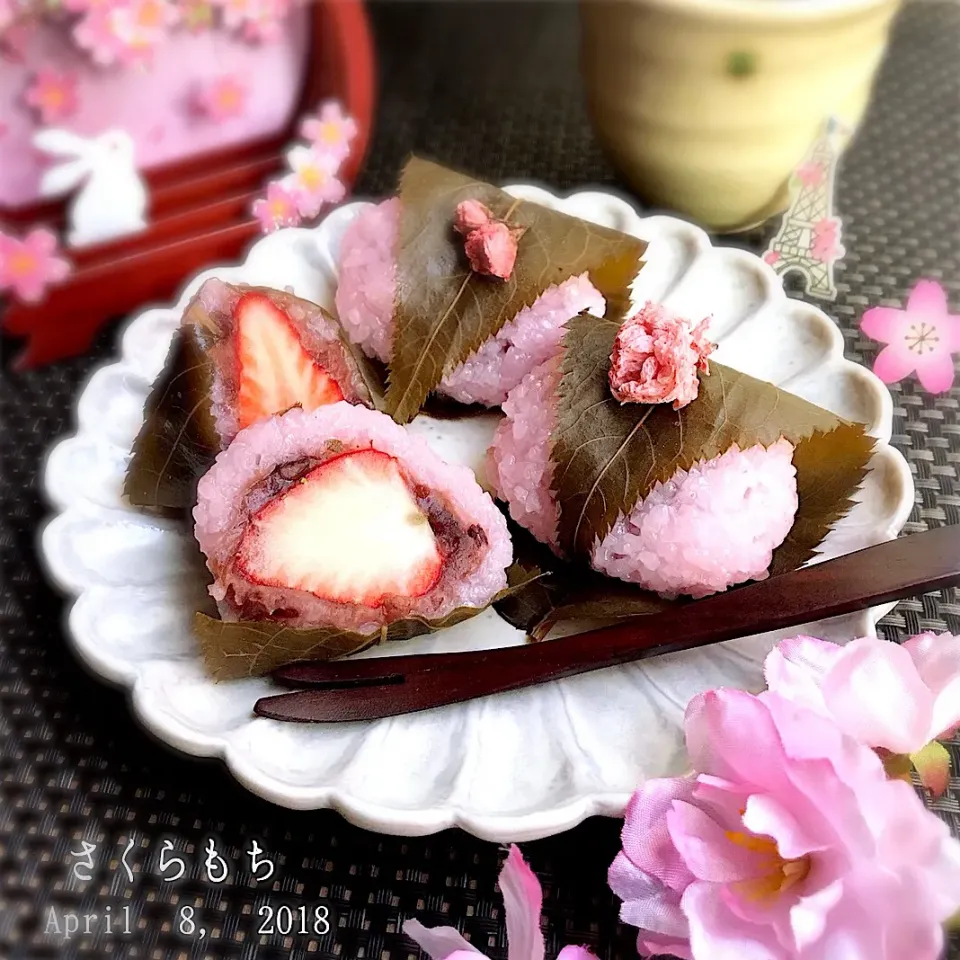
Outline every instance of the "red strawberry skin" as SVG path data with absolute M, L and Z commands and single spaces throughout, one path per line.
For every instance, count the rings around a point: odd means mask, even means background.
M 444 562 L 437 538 L 394 458 L 371 448 L 338 455 L 310 471 L 254 514 L 238 546 L 236 567 L 251 583 L 306 591 L 323 600 L 377 608 L 400 598 L 418 598 L 431 590 L 440 579 Z
M 296 328 L 287 315 L 264 293 L 249 292 L 240 297 L 235 308 L 238 379 L 237 405 L 239 429 L 299 405 L 307 411 L 345 399 L 339 384 L 310 356 L 302 344 Z

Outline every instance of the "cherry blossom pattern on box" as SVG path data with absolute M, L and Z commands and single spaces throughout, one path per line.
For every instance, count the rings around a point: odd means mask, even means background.
M 942 393 L 952 388 L 955 376 L 953 354 L 960 352 L 960 314 L 950 314 L 944 288 L 934 280 L 920 280 L 912 289 L 905 308 L 873 307 L 865 312 L 860 323 L 861 330 L 874 339 L 886 344 L 877 357 L 873 368 L 874 372 L 884 383 L 892 384 L 915 372 L 923 388 L 932 393 Z
M 194 95 L 192 105 L 195 113 L 200 117 L 216 122 L 222 122 L 243 116 L 246 111 L 249 94 L 248 86 L 237 76 L 232 74 L 223 74 L 199 85 Z
M 71 270 L 70 264 L 58 255 L 58 241 L 54 232 L 38 227 L 31 230 L 22 238 L 0 232 L 0 293 L 11 294 L 22 301 L 32 303 L 40 301 L 48 288 L 63 281 Z
M 285 155 L 288 171 L 285 175 L 267 184 L 267 196 L 254 201 L 253 211 L 265 233 L 283 226 L 297 226 L 302 220 L 315 218 L 327 207 L 343 200 L 347 189 L 338 174 L 350 151 L 350 143 L 357 134 L 357 122 L 344 114 L 338 102 L 330 101 L 323 104 L 317 114 L 302 118 L 299 131 L 305 142 L 293 143 Z
M 27 0 L 0 0 L 0 32 L 3 36 L 2 53 L 11 56 L 11 33 L 48 18 L 64 25 L 68 35 L 76 46 L 87 53 L 95 64 L 106 67 L 116 65 L 127 66 L 148 61 L 155 48 L 178 29 L 195 33 L 219 28 L 235 34 L 247 42 L 256 44 L 273 41 L 280 36 L 282 25 L 299 0 L 49 0 L 45 3 L 32 3 Z
M 62 72 L 55 69 L 45 68 L 38 71 L 33 75 L 24 95 L 24 102 L 36 112 L 43 124 L 52 124 L 68 118 L 77 112 L 79 101 L 77 89 L 78 79 L 75 73 Z

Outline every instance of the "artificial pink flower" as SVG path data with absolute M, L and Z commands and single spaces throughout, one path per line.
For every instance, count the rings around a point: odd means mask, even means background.
M 813 227 L 810 255 L 814 258 L 826 263 L 843 257 L 844 250 L 839 241 L 841 223 L 839 219 L 831 217 L 825 217 L 816 222 Z
M 860 327 L 868 336 L 887 344 L 877 357 L 873 370 L 882 381 L 889 384 L 898 381 L 915 370 L 923 388 L 935 394 L 951 389 L 954 379 L 954 364 L 951 354 L 960 350 L 960 315 L 949 314 L 945 290 L 934 280 L 921 280 L 913 287 L 904 310 L 876 306 L 864 312 Z
M 821 162 L 817 161 L 807 161 L 799 166 L 795 171 L 797 178 L 803 186 L 810 187 L 816 186 L 823 182 L 825 170 Z
M 709 372 L 707 358 L 716 347 L 706 339 L 707 319 L 695 326 L 657 304 L 648 301 L 641 310 L 624 322 L 615 338 L 608 378 L 614 397 L 622 403 L 632 402 L 650 404 L 673 402 L 673 409 L 680 409 L 697 398 L 699 386 L 697 371 Z
M 524 860 L 518 848 L 512 845 L 499 877 L 499 884 L 503 898 L 508 943 L 506 960 L 544 960 L 545 944 L 540 925 L 542 893 L 539 881 Z M 403 932 L 416 942 L 432 960 L 483 960 L 483 955 L 453 927 L 426 928 L 416 920 L 407 920 L 403 925 Z M 582 946 L 566 946 L 557 956 L 557 960 L 596 960 L 595 955 Z
M 297 197 L 298 211 L 302 217 L 309 218 L 317 216 L 324 205 L 341 202 L 345 194 L 345 186 L 335 176 L 339 163 L 334 157 L 320 153 L 313 148 L 300 146 L 292 149 L 286 154 L 287 161 L 292 173 L 284 182 Z
M 334 101 L 323 104 L 318 116 L 303 118 L 300 129 L 301 135 L 319 152 L 327 154 L 342 162 L 349 154 L 351 142 L 357 134 L 357 124 L 353 119 L 344 114 L 339 104 Z
M 71 116 L 77 111 L 79 104 L 77 92 L 78 77 L 72 73 L 63 73 L 44 67 L 36 73 L 25 94 L 25 102 L 38 111 L 43 124 L 52 124 Z
M 622 835 L 623 849 L 610 868 L 609 885 L 622 900 L 621 919 L 639 928 L 638 949 L 641 954 L 668 953 L 690 960 L 853 960 L 937 960 L 944 943 L 942 923 L 960 907 L 960 845 L 906 782 L 887 779 L 880 759 L 820 715 L 769 692 L 756 696 L 740 691 L 722 689 L 697 696 L 686 709 L 685 726 L 687 747 L 695 773 L 689 778 L 652 779 L 643 785 L 629 803 Z
M 843 646 L 802 635 L 782 642 L 767 656 L 764 669 L 769 690 L 830 719 L 846 734 L 886 756 L 889 767 L 898 768 L 889 755 L 910 758 L 926 786 L 937 796 L 946 790 L 951 756 L 936 740 L 949 738 L 960 724 L 960 636 L 924 634 L 912 638 L 900 645 L 874 637 L 859 638 Z
M 254 215 L 259 221 L 264 232 L 268 233 L 284 227 L 297 226 L 301 219 L 298 209 L 298 198 L 295 192 L 279 181 L 274 181 L 268 184 L 266 198 L 257 199 L 254 203 L 252 209 Z
M 0 233 L 0 290 L 7 290 L 26 302 L 36 302 L 40 300 L 48 287 L 62 281 L 70 272 L 69 262 L 56 255 L 58 247 L 57 236 L 50 231 L 42 228 L 34 228 L 22 239 Z
M 247 86 L 236 76 L 228 74 L 216 78 L 202 85 L 195 94 L 194 103 L 195 110 L 203 116 L 215 121 L 223 121 L 242 116 L 245 112 L 248 96 Z

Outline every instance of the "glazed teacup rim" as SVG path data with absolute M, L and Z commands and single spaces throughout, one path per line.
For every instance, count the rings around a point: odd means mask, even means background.
M 845 15 L 870 9 L 889 5 L 890 0 L 621 0 L 621 2 L 655 6 L 680 14 L 691 13 L 703 18 L 727 21 L 736 20 L 748 20 L 758 23 L 795 23 Z M 593 0 L 582 0 L 586 5 Z

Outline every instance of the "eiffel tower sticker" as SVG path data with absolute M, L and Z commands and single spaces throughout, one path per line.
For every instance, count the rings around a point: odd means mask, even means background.
M 793 197 L 776 234 L 762 258 L 781 276 L 794 271 L 803 277 L 806 293 L 813 298 L 834 301 L 838 293 L 834 283 L 834 265 L 845 255 L 841 240 L 842 221 L 834 212 L 834 194 L 837 163 L 849 132 L 836 118 L 830 118 L 819 136 L 793 174 L 791 181 Z

